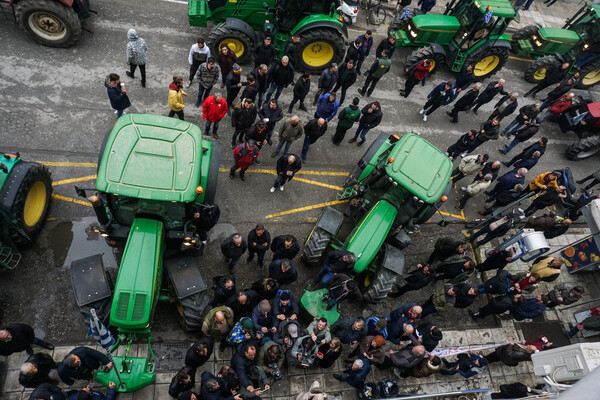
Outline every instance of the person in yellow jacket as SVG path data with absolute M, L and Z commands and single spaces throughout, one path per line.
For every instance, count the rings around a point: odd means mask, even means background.
M 183 102 L 183 96 L 190 96 L 185 92 L 183 90 L 183 78 L 179 76 L 173 76 L 173 82 L 170 83 L 169 88 L 168 104 L 170 111 L 168 116 L 173 118 L 176 113 L 180 120 L 184 120 L 184 112 L 183 110 L 185 106 Z
M 551 282 L 555 280 L 559 277 L 560 273 L 561 266 L 563 263 L 563 259 L 559 257 L 556 258 L 552 257 L 543 257 L 543 256 L 536 259 L 529 272 L 532 274 L 536 273 L 540 276 L 540 280 L 546 282 Z
M 550 172 L 546 172 L 536 176 L 534 179 L 530 181 L 527 187 L 522 191 L 521 196 L 528 193 L 533 191 L 538 193 L 549 188 L 553 188 L 558 186 L 557 177 L 554 173 Z

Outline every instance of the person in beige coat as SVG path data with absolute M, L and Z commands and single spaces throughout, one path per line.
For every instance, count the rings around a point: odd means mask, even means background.
M 492 174 L 486 174 L 483 178 L 483 180 L 476 180 L 466 187 L 461 187 L 461 189 L 464 193 L 462 197 L 459 201 L 457 207 L 459 210 L 463 210 L 465 205 L 470 198 L 477 196 L 486 191 L 491 184 L 492 178 L 493 178 Z
M 451 178 L 454 183 L 456 183 L 466 176 L 469 175 L 473 175 L 477 173 L 484 168 L 485 163 L 488 161 L 489 157 L 487 154 L 477 154 L 464 157 L 461 161 L 458 167 L 453 170 Z
M 292 143 L 301 137 L 303 133 L 302 126 L 302 122 L 297 115 L 294 115 L 281 126 L 279 130 L 279 134 L 278 138 L 279 142 L 275 150 L 271 155 L 271 158 L 274 158 L 278 156 L 283 146 L 285 145 L 283 154 L 287 155 L 290 147 Z
M 322 391 L 321 386 L 319 381 L 315 380 L 311 385 L 308 392 L 300 393 L 296 398 L 296 400 L 324 400 L 327 398 L 327 394 Z

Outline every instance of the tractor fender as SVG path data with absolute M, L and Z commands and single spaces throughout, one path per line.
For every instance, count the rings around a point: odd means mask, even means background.
M 0 190 L 0 200 L 6 208 L 10 210 L 12 205 L 15 201 L 17 195 L 22 182 L 25 178 L 30 169 L 36 164 L 32 162 L 26 161 L 19 161 L 18 164 L 22 164 L 23 167 L 12 170 L 4 184 Z
M 391 245 L 386 243 L 384 248 L 385 254 L 380 267 L 385 268 L 400 275 L 404 274 L 403 273 L 405 264 L 405 260 L 403 252 L 399 249 Z
M 328 206 L 323 210 L 323 211 L 316 224 L 316 227 L 321 229 L 329 233 L 334 236 L 338 233 L 340 227 L 341 227 L 344 217 L 342 213 Z
M 437 43 L 430 43 L 430 47 L 431 47 L 435 54 L 441 54 L 443 55 L 445 60 L 448 60 L 446 52 L 443 46 Z
M 214 200 L 216 192 L 218 178 L 220 162 L 222 151 L 222 144 L 217 140 L 210 137 L 204 136 L 203 139 L 208 141 L 212 143 L 211 159 L 210 162 L 204 197 L 204 203 L 214 203 Z
M 471 55 L 469 56 L 478 54 L 482 52 L 491 47 L 502 47 L 506 48 L 510 50 L 511 49 L 511 45 L 510 41 L 508 41 L 499 39 L 497 40 L 490 40 L 480 46 L 470 54 Z
M 348 37 L 348 33 L 347 29 L 345 25 L 340 26 L 340 25 L 334 22 L 328 21 L 318 21 L 309 23 L 301 27 L 291 34 L 300 34 L 309 30 L 317 28 L 330 28 L 342 33 L 344 37 Z
M 258 43 L 258 39 L 255 30 L 246 22 L 240 19 L 227 17 L 225 22 L 225 26 L 229 29 L 239 31 L 243 33 L 249 37 L 255 44 Z

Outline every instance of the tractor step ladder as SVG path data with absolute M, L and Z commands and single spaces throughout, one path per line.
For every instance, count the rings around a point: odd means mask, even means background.
M 464 64 L 465 61 L 467 57 L 466 53 L 460 50 L 457 53 L 452 66 L 451 70 L 455 72 L 459 72 Z
M 0 243 L 0 267 L 7 269 L 14 269 L 18 264 L 21 258 L 20 253 L 16 250 L 14 250 L 10 247 Z
M 355 190 L 353 186 L 349 186 L 345 188 L 342 191 L 338 192 L 337 196 L 336 196 L 338 200 L 341 200 L 346 199 L 351 197 L 355 194 Z

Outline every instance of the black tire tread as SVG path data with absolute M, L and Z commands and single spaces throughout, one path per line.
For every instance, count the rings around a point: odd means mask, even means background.
M 539 58 L 533 62 L 529 64 L 525 71 L 524 76 L 525 80 L 532 83 L 538 83 L 541 81 L 536 79 L 534 75 L 536 71 L 543 67 L 560 63 L 560 61 L 554 56 L 544 56 Z
M 571 145 L 566 149 L 565 154 L 568 160 L 578 161 L 584 159 L 577 156 L 582 152 L 586 152 L 592 149 L 597 148 L 600 153 L 600 135 L 595 135 L 586 137 Z M 584 158 L 592 157 L 598 153 L 596 153 Z
M 254 53 L 254 47 L 255 45 L 250 37 L 239 31 L 228 29 L 224 22 L 215 25 L 209 34 L 207 41 L 208 44 L 211 49 L 218 49 L 218 44 L 224 39 L 229 37 L 237 39 L 244 43 L 245 50 L 237 61 L 240 64 L 244 64 L 250 61 Z
M 82 29 L 81 22 L 76 12 L 70 7 L 64 5 L 58 1 L 50 0 L 21 0 L 15 6 L 15 17 L 20 27 L 34 38 L 37 42 L 50 47 L 55 47 L 66 48 L 70 47 L 77 42 L 81 34 Z M 35 35 L 27 26 L 27 22 L 29 11 L 35 11 L 37 10 L 44 10 L 60 18 L 70 32 L 64 40 L 55 42 L 46 40 Z
M 183 318 L 180 319 L 183 326 L 184 331 L 189 332 L 197 331 L 201 329 L 204 318 L 211 309 L 211 301 L 206 291 L 202 291 L 190 296 L 180 299 L 179 301 L 183 314 Z
M 407 76 L 406 70 L 410 68 L 414 64 L 425 59 L 435 59 L 435 64 L 434 69 L 430 71 L 429 76 L 433 75 L 441 69 L 445 63 L 445 57 L 441 54 L 435 52 L 432 47 L 428 46 L 426 47 L 420 48 L 410 53 L 406 58 L 404 66 L 404 72 Z
M 511 36 L 511 40 L 514 41 L 523 40 L 521 39 L 527 38 L 533 35 L 538 31 L 539 27 L 536 25 L 529 25 L 520 29 L 515 33 Z
M 316 227 L 309 238 L 304 247 L 301 255 L 303 260 L 308 263 L 315 264 L 319 262 L 325 251 L 329 243 L 332 236 L 330 233 L 318 227 Z
M 372 303 L 378 303 L 385 299 L 391 290 L 395 282 L 398 275 L 397 273 L 386 268 L 380 267 L 373 279 L 371 284 L 368 288 L 365 294 L 365 298 Z
M 329 65 L 334 62 L 340 64 L 343 60 L 346 50 L 345 40 L 340 32 L 334 29 L 324 28 L 313 28 L 301 33 L 302 37 L 294 65 L 295 71 L 304 72 L 315 74 L 319 74 Z M 314 41 L 327 41 L 333 48 L 334 54 L 330 62 L 325 65 L 319 66 L 311 66 L 303 62 L 302 57 L 302 53 L 307 46 Z
M 580 77 L 579 82 L 578 82 L 576 87 L 579 89 L 588 89 L 595 86 L 600 82 L 597 82 L 591 85 L 587 85 L 583 83 L 583 81 L 586 75 L 592 71 L 597 70 L 600 66 L 597 61 L 592 63 L 591 63 L 581 68 L 580 73 Z

